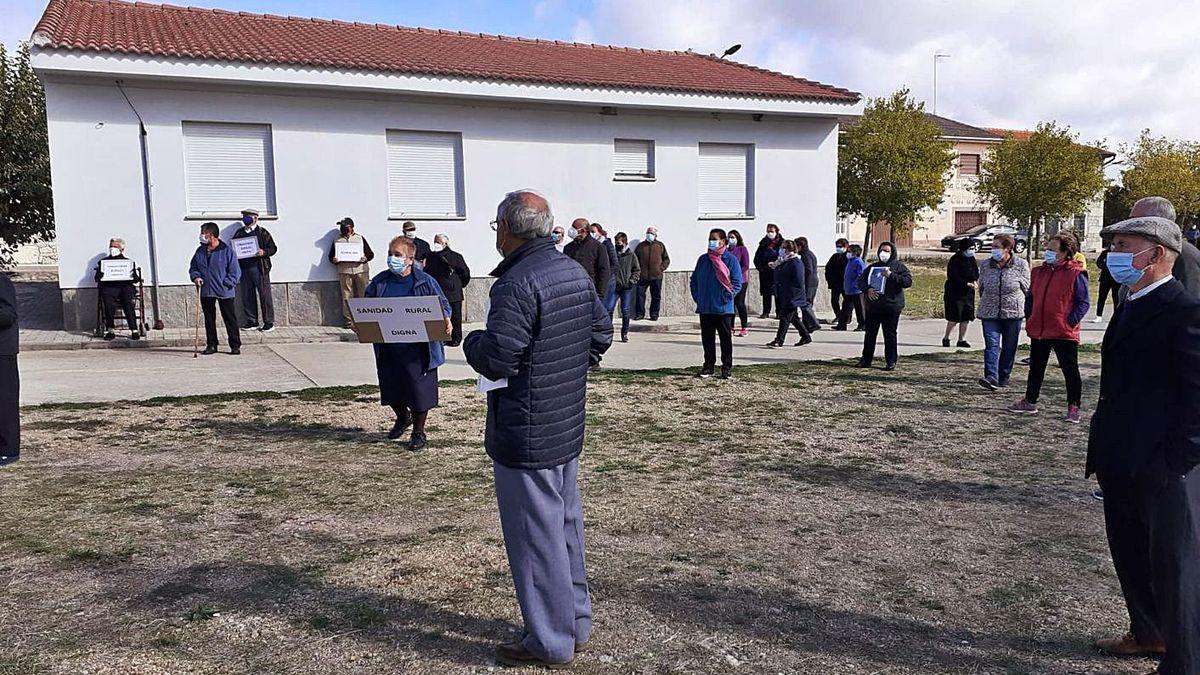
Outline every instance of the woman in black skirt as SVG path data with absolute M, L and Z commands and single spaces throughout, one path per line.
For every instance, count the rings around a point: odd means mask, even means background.
M 411 425 L 413 433 L 407 446 L 410 451 L 420 451 L 427 445 L 426 428 L 427 412 L 438 405 L 438 367 L 444 363 L 443 343 L 436 342 L 375 344 L 374 349 L 382 405 L 390 406 L 396 414 L 396 421 L 386 437 L 396 441 Z M 450 306 L 442 290 L 434 279 L 415 264 L 415 244 L 411 239 L 402 236 L 394 238 L 389 245 L 386 270 L 375 276 L 366 288 L 365 297 L 399 297 L 438 296 L 446 323 L 446 333 L 451 332 Z
M 975 297 L 979 276 L 979 268 L 975 256 L 975 243 L 969 239 L 964 239 L 959 243 L 958 252 L 952 256 L 947 266 L 947 278 L 944 288 L 944 310 L 947 323 L 942 343 L 943 347 L 950 347 L 950 337 L 954 327 L 958 326 L 958 338 L 957 347 L 969 348 L 970 344 L 965 339 L 969 325 L 975 318 Z

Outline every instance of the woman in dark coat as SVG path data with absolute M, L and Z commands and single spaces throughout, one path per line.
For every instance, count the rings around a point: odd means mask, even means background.
M 763 311 L 759 318 L 765 319 L 770 317 L 774 287 L 774 271 L 772 265 L 778 258 L 784 240 L 776 224 L 770 223 L 767 227 L 766 236 L 760 241 L 755 253 L 753 263 L 759 274 L 759 283 L 763 306 Z
M 959 243 L 957 253 L 951 257 L 947 265 L 947 277 L 944 287 L 944 310 L 947 323 L 942 343 L 942 347 L 950 347 L 950 337 L 954 327 L 958 326 L 958 336 L 957 347 L 969 348 L 970 344 L 964 339 L 970 324 L 975 318 L 975 298 L 979 277 L 979 267 L 975 256 L 976 250 L 972 240 L 965 239 Z
M 798 254 L 796 242 L 786 241 L 782 244 L 780 255 L 774 268 L 775 298 L 779 323 L 775 339 L 765 346 L 774 348 L 783 347 L 787 334 L 789 325 L 795 326 L 800 337 L 795 346 L 802 346 L 813 342 L 810 333 L 801 317 L 802 310 L 811 304 L 808 300 L 806 272 L 802 257 Z
M 396 421 L 386 437 L 396 441 L 411 425 L 413 432 L 407 447 L 412 451 L 422 450 L 427 445 L 426 428 L 427 412 L 438 405 L 438 367 L 445 362 L 443 344 L 437 341 L 422 343 L 400 343 L 374 344 L 374 350 L 382 405 L 390 406 L 396 414 Z M 375 276 L 366 288 L 365 298 L 435 296 L 439 297 L 448 334 L 452 329 L 449 303 L 436 280 L 415 264 L 415 242 L 400 235 L 389 244 L 386 270 Z
M 898 257 L 898 252 L 893 242 L 882 242 L 877 250 L 877 261 L 866 268 L 858 278 L 858 288 L 865 293 L 865 331 L 862 357 L 856 366 L 863 368 L 871 367 L 875 351 L 878 334 L 881 328 L 884 335 L 886 364 L 884 369 L 890 371 L 895 369 L 898 358 L 898 326 L 901 313 L 905 305 L 905 289 L 911 287 L 913 282 L 910 271 Z

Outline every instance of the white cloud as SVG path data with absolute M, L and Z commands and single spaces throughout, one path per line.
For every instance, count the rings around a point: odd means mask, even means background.
M 1003 0 L 899 0 L 885 1 L 791 0 L 598 0 L 585 21 L 588 35 L 598 42 L 719 53 L 735 42 L 744 46 L 734 59 L 860 91 L 869 96 L 882 96 L 907 85 L 918 99 L 930 99 L 933 51 L 942 50 L 953 55 L 938 65 L 938 113 L 975 125 L 1031 128 L 1039 121 L 1055 120 L 1071 126 L 1086 141 L 1107 139 L 1113 150 L 1118 142 L 1132 140 L 1144 126 L 1157 133 L 1188 138 L 1200 137 L 1200 52 L 1195 46 L 1200 29 L 1200 12 L 1193 3 L 1168 0 L 1056 0 L 1052 2 L 1015 2 Z

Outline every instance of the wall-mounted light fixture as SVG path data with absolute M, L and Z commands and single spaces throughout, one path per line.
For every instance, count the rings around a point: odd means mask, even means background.
M 600 113 L 602 115 L 613 116 L 617 116 L 618 112 L 616 108 L 611 106 L 606 106 L 601 108 Z
M 761 122 L 765 116 L 761 113 L 757 113 L 759 114 L 754 114 L 752 115 L 752 119 L 756 122 Z

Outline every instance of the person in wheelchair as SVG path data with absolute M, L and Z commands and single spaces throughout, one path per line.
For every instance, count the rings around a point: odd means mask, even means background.
M 141 283 L 140 270 L 134 264 L 132 278 L 105 280 L 102 262 L 106 260 L 126 260 L 124 255 L 125 243 L 123 239 L 114 238 L 109 241 L 108 255 L 95 268 L 94 278 L 98 285 L 106 331 L 104 335 L 106 341 L 114 338 L 114 319 L 117 307 L 121 307 L 131 332 L 130 336 L 131 340 L 140 340 L 140 335 L 134 301 L 137 293 L 137 284 Z

